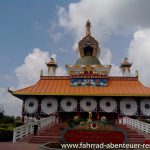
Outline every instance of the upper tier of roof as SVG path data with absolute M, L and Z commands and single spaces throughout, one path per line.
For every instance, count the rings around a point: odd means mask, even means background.
M 17 97 L 27 95 L 51 95 L 56 96 L 54 95 L 71 96 L 150 96 L 150 88 L 144 86 L 139 82 L 138 77 L 108 77 L 108 84 L 106 87 L 94 86 L 83 86 L 85 87 L 79 86 L 71 86 L 70 83 L 70 77 L 68 76 L 55 76 L 51 77 L 47 76 L 41 76 L 40 80 L 34 85 L 29 87 L 14 91 L 11 91 L 12 94 Z

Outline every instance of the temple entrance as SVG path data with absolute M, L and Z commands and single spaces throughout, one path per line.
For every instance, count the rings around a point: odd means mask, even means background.
M 69 120 L 73 120 L 74 116 L 78 115 L 77 114 L 76 112 L 61 112 L 60 114 L 59 112 L 59 117 L 62 122 L 64 122 Z
M 83 118 L 87 120 L 89 117 L 89 112 L 81 112 L 80 114 L 80 118 Z M 97 113 L 96 112 L 92 112 L 92 120 L 97 120 Z
M 112 112 L 113 113 L 102 112 L 96 113 L 98 112 L 92 112 L 92 119 L 93 121 L 98 120 L 102 119 L 100 118 L 104 116 L 105 116 L 107 121 L 114 124 L 116 119 L 118 119 L 118 113 Z M 63 121 L 73 120 L 74 116 L 77 116 L 77 112 L 61 112 L 60 114 L 59 112 L 59 117 L 61 120 L 61 121 L 65 122 Z M 89 118 L 89 112 L 80 112 L 80 118 L 82 118 L 86 120 Z
M 111 113 L 101 112 L 100 111 L 99 116 L 100 118 L 104 116 L 106 117 L 107 122 L 111 124 L 115 124 L 116 119 L 118 119 L 118 113 L 114 112 Z

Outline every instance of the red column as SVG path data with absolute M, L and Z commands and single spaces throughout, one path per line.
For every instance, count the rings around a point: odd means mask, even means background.
M 97 115 L 97 120 L 101 119 L 100 118 L 100 115 L 98 111 L 96 115 Z
M 78 101 L 77 106 L 77 116 L 80 117 L 80 103 Z

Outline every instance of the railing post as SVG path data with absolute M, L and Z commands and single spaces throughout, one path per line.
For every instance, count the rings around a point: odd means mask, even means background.
M 50 117 L 51 121 L 52 124 L 52 114 Z
M 146 133 L 150 133 L 148 131 L 148 125 L 146 128 Z
M 31 133 L 33 133 L 33 122 L 31 123 L 29 123 L 25 125 L 15 128 L 13 134 L 13 141 L 11 142 L 15 142 L 20 139 L 21 139 L 25 136 L 26 136 Z M 40 121 L 41 127 L 43 127 L 50 124 L 58 122 L 57 121 L 57 116 L 56 116 L 53 114 L 52 113 L 49 117 L 41 119 Z
M 54 124 L 54 120 L 53 119 L 54 119 L 52 114 L 52 124 L 53 122 Z
M 123 118 L 119 118 L 119 124 L 123 124 Z
M 127 123 L 127 117 L 123 117 L 123 125 L 126 125 Z
M 14 130 L 13 133 L 13 143 L 16 142 L 16 130 Z
M 57 116 L 55 114 L 55 123 L 57 123 Z

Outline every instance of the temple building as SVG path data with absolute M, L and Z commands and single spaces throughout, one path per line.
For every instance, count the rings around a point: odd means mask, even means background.
M 74 65 L 66 65 L 66 69 L 68 74 L 67 76 L 56 76 L 55 73 L 58 66 L 54 59 L 50 57 L 50 61 L 46 63 L 48 68 L 48 72 L 47 76 L 43 75 L 43 71 L 41 70 L 40 78 L 38 82 L 34 85 L 21 89 L 13 91 L 10 91 L 13 96 L 17 97 L 23 101 L 22 112 L 22 118 L 26 115 L 33 115 L 42 117 L 46 117 L 52 114 L 56 114 L 62 120 L 66 120 L 75 116 L 88 117 L 88 112 L 92 112 L 93 119 L 101 118 L 99 117 L 104 116 L 108 118 L 116 118 L 126 116 L 136 118 L 141 116 L 147 118 L 150 116 L 150 88 L 143 86 L 139 80 L 138 72 L 136 70 L 134 76 L 130 75 L 131 64 L 126 57 L 122 63 L 121 62 L 120 68 L 122 72 L 122 76 L 110 76 L 109 73 L 111 69 L 111 65 L 105 65 L 100 62 L 99 57 L 101 50 L 98 42 L 91 34 L 91 24 L 89 19 L 86 24 L 86 30 L 85 35 L 78 44 L 77 50 L 79 54 L 79 57 Z

